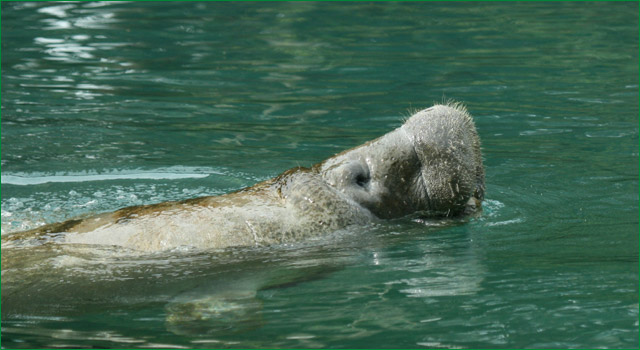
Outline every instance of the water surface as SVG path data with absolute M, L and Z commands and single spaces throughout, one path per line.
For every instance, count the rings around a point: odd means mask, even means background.
M 638 3 L 266 3 L 38 3 L 2 2 L 1 190 L 2 234 L 68 218 L 140 204 L 226 193 L 274 176 L 291 167 L 309 165 L 399 127 L 410 111 L 449 99 L 464 101 L 475 119 L 482 142 L 488 183 L 483 215 L 466 222 L 435 222 L 410 218 L 339 232 L 325 239 L 288 246 L 221 252 L 171 252 L 139 259 L 102 251 L 77 251 L 77 260 L 53 260 L 65 281 L 43 278 L 46 298 L 77 301 L 69 310 L 38 316 L 13 317 L 2 321 L 2 347 L 223 347 L 586 348 L 638 348 Z M 182 295 L 219 285 L 251 287 L 267 277 L 271 281 L 246 304 L 247 316 L 202 328 L 176 328 L 167 323 L 167 306 Z

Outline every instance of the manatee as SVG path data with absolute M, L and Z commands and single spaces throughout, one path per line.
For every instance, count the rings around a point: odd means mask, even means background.
M 9 234 L 2 238 L 3 248 L 53 242 L 73 244 L 118 246 L 141 252 L 157 252 L 183 247 L 210 249 L 245 246 L 261 246 L 298 241 L 336 231 L 351 225 L 361 225 L 377 220 L 392 219 L 414 214 L 426 217 L 448 217 L 466 215 L 479 209 L 484 196 L 485 186 L 480 141 L 472 118 L 463 105 L 457 103 L 437 104 L 413 114 L 398 128 L 376 139 L 338 154 L 310 167 L 298 167 L 288 170 L 276 177 L 229 194 L 130 207 L 81 219 L 75 219 L 43 226 L 33 230 Z
M 21 320 L 25 317 L 85 314 L 122 307 L 133 308 L 160 304 L 164 306 L 166 328 L 174 333 L 188 335 L 212 334 L 218 336 L 260 327 L 262 303 L 259 292 L 288 286 L 320 277 L 338 269 L 349 259 L 350 243 L 360 247 L 366 244 L 361 236 L 356 242 L 346 243 L 344 235 L 329 249 L 301 244 L 270 246 L 281 243 L 290 243 L 329 234 L 350 227 L 411 215 L 434 219 L 460 217 L 479 212 L 485 189 L 480 143 L 472 118 L 461 104 L 449 103 L 416 112 L 400 127 L 374 140 L 336 155 L 308 168 L 293 168 L 274 178 L 226 195 L 123 208 L 112 212 L 47 225 L 28 231 L 9 234 L 2 238 L 2 320 Z

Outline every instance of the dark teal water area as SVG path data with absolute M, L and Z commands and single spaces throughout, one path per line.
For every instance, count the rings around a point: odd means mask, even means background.
M 23 272 L 32 301 L 60 305 L 2 319 L 2 347 L 150 347 L 511 348 L 638 348 L 638 75 L 638 2 L 494 3 L 201 3 L 96 2 L 40 3 L 2 2 L 2 132 L 2 234 L 64 219 L 140 204 L 226 193 L 270 178 L 294 166 L 308 166 L 399 127 L 409 111 L 449 99 L 465 102 L 476 123 L 482 140 L 487 177 L 487 195 L 482 216 L 466 221 L 439 222 L 410 218 L 350 229 L 322 239 L 282 246 L 211 252 L 175 251 L 139 258 L 89 246 L 76 256 L 56 256 Z M 171 318 L 176 302 L 206 297 L 213 290 L 235 298 L 237 308 L 217 318 L 228 304 L 200 304 L 203 320 L 184 323 Z M 33 247 L 22 255 L 25 262 L 38 254 Z M 3 248 L 3 284 L 5 260 L 12 257 Z

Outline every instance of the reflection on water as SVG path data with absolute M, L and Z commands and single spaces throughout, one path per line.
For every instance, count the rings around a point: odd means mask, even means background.
M 638 3 L 351 3 L 338 6 L 306 2 L 261 4 L 134 2 L 2 2 L 2 234 L 127 206 L 230 192 L 269 178 L 295 166 L 309 166 L 333 154 L 372 139 L 400 125 L 409 111 L 451 98 L 464 101 L 475 118 L 482 141 L 487 177 L 487 197 L 482 215 L 463 222 L 427 220 L 413 217 L 337 234 L 318 241 L 257 251 L 201 252 L 177 250 L 168 255 L 139 257 L 128 253 L 84 247 L 63 254 L 44 247 L 21 252 L 19 263 L 40 266 L 28 272 L 6 271 L 9 253 L 3 246 L 3 306 L 7 295 L 6 277 L 42 276 L 42 282 L 23 289 L 43 287 L 49 297 L 36 300 L 57 311 L 2 319 L 2 347 L 329 347 L 564 348 L 575 347 L 638 348 Z M 225 332 L 219 322 L 234 305 L 247 305 L 257 317 L 237 316 Z

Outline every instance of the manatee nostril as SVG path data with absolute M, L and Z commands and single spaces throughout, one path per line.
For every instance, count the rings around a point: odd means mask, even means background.
M 370 180 L 370 177 L 367 175 L 363 173 L 359 174 L 358 174 L 355 179 L 357 185 L 361 187 L 365 187 Z

